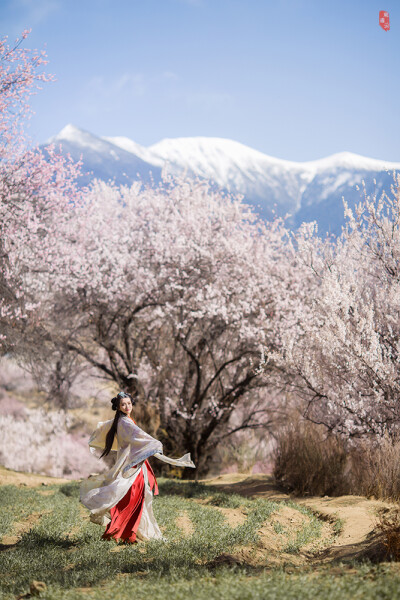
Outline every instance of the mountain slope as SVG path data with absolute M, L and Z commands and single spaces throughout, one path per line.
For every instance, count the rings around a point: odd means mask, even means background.
M 82 185 L 88 184 L 92 179 L 97 178 L 107 181 L 111 179 L 118 184 L 129 184 L 138 179 L 149 182 L 153 179 L 158 182 L 161 177 L 161 168 L 149 163 L 132 153 L 127 151 L 120 147 L 90 133 L 68 124 L 55 136 L 49 139 L 47 143 L 53 143 L 58 147 L 61 143 L 63 155 L 69 153 L 73 159 L 77 161 L 82 157 L 83 165 L 82 170 L 84 174 L 81 180 Z
M 296 228 L 304 221 L 316 220 L 322 233 L 326 231 L 339 234 L 344 221 L 342 196 L 353 206 L 360 201 L 360 191 L 355 188 L 364 180 L 369 193 L 391 188 L 392 175 L 386 171 L 400 170 L 400 163 L 393 163 L 365 157 L 349 152 L 342 152 L 316 161 L 298 162 L 282 160 L 264 154 L 237 142 L 219 138 L 187 138 L 165 139 L 147 148 L 140 147 L 127 138 L 105 138 L 121 147 L 133 150 L 144 159 L 161 167 L 167 164 L 167 169 L 173 173 L 185 172 L 212 180 L 221 187 L 244 195 L 246 201 L 254 205 L 263 217 L 270 218 L 274 207 L 278 215 L 283 215 L 287 212 L 291 213 L 290 224 Z
M 137 179 L 159 182 L 163 167 L 168 173 L 202 177 L 212 181 L 216 186 L 243 196 L 245 201 L 253 205 L 263 218 L 271 218 L 274 213 L 280 215 L 290 214 L 289 224 L 296 228 L 304 221 L 317 220 L 321 234 L 327 231 L 338 234 L 343 224 L 343 195 L 351 207 L 360 200 L 360 193 L 356 188 L 364 179 L 369 193 L 375 189 L 374 178 L 377 190 L 389 189 L 392 178 L 390 171 L 400 169 L 400 163 L 392 163 L 345 152 L 314 161 L 296 162 L 274 158 L 232 140 L 202 137 L 165 139 L 149 147 L 144 147 L 125 137 L 98 137 L 68 124 L 57 136 L 50 139 L 56 144 L 61 143 L 64 151 L 68 151 L 76 160 L 82 155 L 85 170 L 89 169 L 92 173 L 86 176 L 85 183 L 94 177 L 106 180 L 114 178 L 117 183 L 129 183 Z

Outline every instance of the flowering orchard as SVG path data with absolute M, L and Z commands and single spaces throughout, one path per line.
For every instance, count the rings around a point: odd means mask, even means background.
M 0 414 L 0 430 L 2 434 L 0 440 L 0 464 L 15 470 L 32 473 L 41 473 L 55 477 L 64 477 L 69 478 L 88 477 L 91 472 L 104 471 L 107 467 L 103 460 L 100 461 L 87 450 L 87 434 L 68 433 L 70 422 L 69 415 L 61 411 L 47 411 L 43 409 L 32 409 L 24 408 L 24 414 L 18 416 L 7 414 Z
M 24 283 L 26 292 L 37 305 L 33 325 L 25 329 L 26 347 L 35 358 L 32 362 L 43 376 L 43 366 L 60 369 L 67 378 L 70 369 L 88 364 L 97 369 L 99 374 L 138 395 L 143 405 L 157 409 L 164 443 L 176 451 L 188 449 L 200 463 L 224 437 L 244 428 L 256 428 L 269 423 L 264 391 L 267 381 L 256 371 L 262 343 L 274 349 L 278 336 L 276 302 L 287 286 L 288 263 L 293 252 L 282 219 L 266 226 L 241 201 L 211 190 L 207 183 L 165 178 L 158 188 L 143 187 L 139 184 L 119 188 L 97 181 L 85 195 L 85 201 L 71 209 L 70 204 L 59 205 L 53 219 L 47 221 L 40 254 L 36 253 L 33 274 L 28 265 L 35 253 L 36 239 L 16 248 L 14 261 L 27 267 Z M 238 407 L 245 407 L 238 422 Z
M 30 32 L 26 29 L 13 46 L 8 46 L 6 37 L 0 41 L 0 348 L 10 351 L 19 340 L 13 329 L 26 321 L 34 305 L 25 295 L 22 283 L 23 270 L 27 268 L 33 272 L 33 263 L 28 266 L 9 262 L 9 254 L 17 247 L 22 251 L 27 239 L 36 240 L 36 253 L 40 247 L 40 242 L 45 232 L 44 228 L 47 215 L 56 211 L 61 198 L 72 203 L 78 202 L 81 194 L 76 184 L 80 166 L 56 153 L 53 147 L 48 147 L 46 153 L 36 150 L 29 150 L 24 135 L 24 124 L 30 113 L 28 98 L 40 87 L 40 83 L 49 81 L 53 78 L 41 71 L 46 62 L 44 53 L 33 50 L 27 50 L 20 47 Z
M 399 420 L 400 259 L 400 177 L 395 175 L 391 195 L 370 198 L 366 195 L 354 213 L 345 205 L 348 224 L 338 240 L 318 238 L 315 224 L 303 224 L 297 233 L 289 233 L 282 218 L 265 224 L 241 200 L 219 192 L 203 181 L 174 179 L 165 175 L 157 188 L 136 183 L 129 187 L 96 181 L 84 190 L 76 185 L 81 166 L 59 156 L 51 146 L 44 152 L 26 149 L 22 126 L 29 109 L 28 97 L 41 83 L 51 78 L 40 71 L 45 63 L 44 54 L 19 48 L 27 33 L 11 47 L 0 41 L 0 341 L 2 352 L 11 352 L 32 371 L 53 400 L 67 410 L 73 379 L 86 368 L 136 395 L 141 418 L 157 415 L 153 423 L 168 452 L 190 451 L 201 472 L 217 447 L 235 432 L 271 426 L 288 390 L 306 404 L 306 416 L 348 436 L 397 432 Z
M 400 175 L 394 173 L 391 193 L 370 197 L 364 192 L 364 198 L 352 212 L 345 201 L 346 226 L 338 240 L 318 238 L 313 224 L 304 224 L 296 236 L 298 258 L 305 269 L 303 291 L 292 301 L 292 323 L 284 323 L 280 333 L 282 346 L 279 352 L 271 353 L 269 358 L 285 372 L 288 386 L 305 400 L 307 405 L 306 414 L 312 420 L 326 424 L 332 430 L 350 436 L 369 435 L 381 437 L 386 431 L 392 436 L 399 431 L 400 411 L 400 374 L 399 367 L 400 345 Z

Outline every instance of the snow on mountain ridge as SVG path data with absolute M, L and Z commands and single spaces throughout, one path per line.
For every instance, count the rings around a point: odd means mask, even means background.
M 115 145 L 103 139 L 77 127 L 71 124 L 68 124 L 56 135 L 49 138 L 48 143 L 53 143 L 55 144 L 64 142 L 86 148 L 96 152 L 107 152 L 115 158 L 117 156 L 115 152 Z
M 100 137 L 94 135 L 71 124 L 67 124 L 59 133 L 48 140 L 50 142 L 58 142 L 65 140 L 85 146 L 98 147 L 102 141 L 116 146 L 158 167 L 162 167 L 165 162 L 186 167 L 193 170 L 194 165 L 203 176 L 210 175 L 210 162 L 219 175 L 218 179 L 222 179 L 234 168 L 243 172 L 249 169 L 253 172 L 262 175 L 265 168 L 273 168 L 273 172 L 276 176 L 280 169 L 301 172 L 304 179 L 309 180 L 310 176 L 322 171 L 333 168 L 344 168 L 374 170 L 400 169 L 400 163 L 386 161 L 367 157 L 346 151 L 335 153 L 326 157 L 310 161 L 291 161 L 274 157 L 261 152 L 239 142 L 225 138 L 211 137 L 193 137 L 165 138 L 148 147 L 141 145 L 127 137 L 121 136 L 110 137 L 106 136 Z
M 164 162 L 163 160 L 158 160 L 153 154 L 150 149 L 139 144 L 135 142 L 129 138 L 121 136 L 111 137 L 105 136 L 101 138 L 108 142 L 113 144 L 124 150 L 133 154 L 146 161 L 159 167 L 162 167 Z
M 303 165 L 311 170 L 318 172 L 336 167 L 343 168 L 358 169 L 373 170 L 400 169 L 400 163 L 385 161 L 380 159 L 376 159 L 353 153 L 346 151 L 342 152 L 336 153 L 323 158 L 312 161 L 303 162 L 298 164 Z
M 267 186 L 273 192 L 277 202 L 280 197 L 288 210 L 296 209 L 299 204 L 298 191 L 302 186 L 298 176 L 301 170 L 296 163 L 268 156 L 260 152 L 235 141 L 222 138 L 197 137 L 193 138 L 167 138 L 147 148 L 140 146 L 128 138 L 107 137 L 107 140 L 153 164 L 165 169 L 170 173 L 177 175 L 183 172 L 207 179 L 228 190 L 262 200 Z
M 239 142 L 225 138 L 205 137 L 188 137 L 186 138 L 166 138 L 149 147 L 153 153 L 164 158 L 172 155 L 181 156 L 185 153 L 195 154 L 196 153 L 218 153 L 230 156 L 232 160 L 242 160 L 245 156 L 250 157 L 254 160 L 267 160 L 272 163 L 280 166 L 295 167 L 297 163 L 273 157 L 263 153 Z
M 197 176 L 209 180 L 218 186 L 235 194 L 243 195 L 244 201 L 253 205 L 262 217 L 270 219 L 273 214 L 283 215 L 290 213 L 290 226 L 297 227 L 304 221 L 317 220 L 322 230 L 339 232 L 343 221 L 343 195 L 351 206 L 361 199 L 356 187 L 364 179 L 370 193 L 389 188 L 391 181 L 390 170 L 400 171 L 400 164 L 366 157 L 349 152 L 340 152 L 317 160 L 300 162 L 290 161 L 273 157 L 238 142 L 224 138 L 206 137 L 166 138 L 148 147 L 143 146 L 126 137 L 99 137 L 68 124 L 58 135 L 49 141 L 61 142 L 65 151 L 71 151 L 78 158 L 82 153 L 84 164 L 92 169 L 93 176 L 106 180 L 113 177 L 116 182 L 143 181 L 160 181 L 162 167 L 169 173 Z M 373 183 L 376 177 L 377 185 Z
M 249 187 L 254 193 L 266 184 L 272 187 L 276 187 L 276 176 L 283 177 L 289 174 L 291 179 L 299 169 L 296 163 L 271 157 L 238 142 L 222 138 L 217 138 L 195 137 L 197 138 L 185 138 L 165 139 L 153 145 L 149 149 L 156 158 L 168 162 L 171 172 L 178 172 L 183 168 L 195 174 L 213 181 L 223 187 L 233 187 L 243 191 Z
M 330 168 L 334 166 L 371 169 L 376 170 L 400 168 L 400 163 L 391 162 L 368 157 L 347 151 L 336 153 L 322 158 L 309 161 L 291 161 L 274 157 L 266 154 L 241 143 L 227 138 L 209 137 L 196 137 L 165 138 L 148 147 L 141 146 L 129 138 L 125 137 L 110 137 L 104 138 L 129 151 L 136 152 L 137 148 L 142 152 L 146 152 L 147 157 L 152 157 L 172 162 L 173 159 L 188 162 L 188 156 L 195 158 L 197 153 L 202 155 L 215 152 L 223 152 L 233 160 L 241 160 L 245 158 L 266 162 L 284 168 L 308 171 L 313 173 Z
M 161 169 L 141 158 L 138 154 L 128 151 L 106 139 L 96 136 L 69 123 L 56 135 L 50 138 L 46 143 L 60 144 L 64 154 L 70 154 L 74 160 L 80 160 L 82 155 L 83 165 L 81 181 L 82 185 L 87 184 L 95 178 L 107 181 L 111 180 L 118 184 L 128 184 L 139 179 L 145 182 L 161 179 Z

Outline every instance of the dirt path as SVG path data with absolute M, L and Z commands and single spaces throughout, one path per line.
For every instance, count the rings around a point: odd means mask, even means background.
M 195 532 L 194 527 L 191 520 L 186 511 L 185 511 L 177 517 L 176 521 L 176 525 L 181 529 L 184 536 L 186 537 L 190 536 Z
M 2 536 L 0 545 L 0 549 L 4 549 L 10 547 L 15 546 L 21 538 L 24 533 L 30 530 L 33 526 L 42 516 L 50 511 L 42 511 L 41 513 L 35 512 L 32 513 L 27 517 L 21 521 L 14 522 L 11 534 Z
M 267 498 L 273 501 L 290 500 L 309 508 L 327 522 L 321 537 L 332 538 L 332 542 L 329 546 L 313 556 L 303 555 L 303 561 L 331 562 L 335 560 L 346 561 L 368 555 L 372 560 L 381 549 L 382 544 L 376 531 L 376 527 L 378 511 L 384 509 L 392 509 L 396 504 L 375 500 L 370 500 L 362 496 L 320 497 L 314 497 L 300 498 L 289 494 L 278 487 L 271 476 L 265 475 L 251 475 L 229 474 L 206 480 L 202 483 L 214 486 L 222 491 L 240 494 L 247 497 L 262 498 Z M 341 530 L 339 535 L 335 535 L 333 523 L 339 519 L 341 523 Z M 265 532 L 260 531 L 261 537 L 264 532 L 270 537 L 270 544 L 273 545 L 271 529 L 267 527 Z
M 71 482 L 71 480 L 60 478 L 55 478 L 47 476 L 23 472 L 19 472 L 0 466 L 0 486 L 7 485 L 34 487 L 41 485 L 48 485 Z
M 377 518 L 379 510 L 391 508 L 393 504 L 381 501 L 372 500 L 359 496 L 343 496 L 335 498 L 314 498 L 302 499 L 298 502 L 325 516 L 342 519 L 343 527 L 341 532 L 327 551 L 321 555 L 321 559 L 325 561 L 336 559 L 351 559 L 369 555 L 373 557 L 377 545 L 378 537 L 376 531 Z
M 312 510 L 323 521 L 319 543 L 321 547 L 320 551 L 314 546 L 310 548 L 303 547 L 297 555 L 285 554 L 282 531 L 295 535 L 308 519 L 297 510 L 290 507 L 283 507 L 259 531 L 260 541 L 257 547 L 245 548 L 240 551 L 240 560 L 259 565 L 268 557 L 268 565 L 287 563 L 298 565 L 309 563 L 324 563 L 339 560 L 343 562 L 368 555 L 372 560 L 382 544 L 376 531 L 377 516 L 378 510 L 394 508 L 395 504 L 356 496 L 326 497 L 296 497 L 287 493 L 276 485 L 272 477 L 267 475 L 257 475 L 229 474 L 206 480 L 201 483 L 213 486 L 222 491 L 254 498 L 266 498 L 273 501 L 291 500 Z M 0 466 L 0 486 L 11 484 L 21 486 L 35 487 L 68 482 L 71 480 L 13 471 Z M 41 515 L 34 513 L 31 517 L 16 525 L 10 537 L 2 540 L 2 544 L 15 544 L 17 540 Z M 245 521 L 245 515 L 241 509 L 227 509 L 220 507 L 214 507 L 222 513 L 231 527 L 236 527 Z M 183 513 L 177 517 L 177 525 L 185 535 L 192 535 L 193 526 L 187 514 Z M 341 530 L 339 534 L 335 531 L 335 524 L 339 519 L 341 524 Z M 42 489 L 40 493 L 47 494 L 52 492 Z

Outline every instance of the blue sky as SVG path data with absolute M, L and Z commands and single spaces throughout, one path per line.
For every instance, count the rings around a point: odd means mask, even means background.
M 11 42 L 26 27 L 33 28 L 25 47 L 45 49 L 50 60 L 47 71 L 55 74 L 57 81 L 46 85 L 32 100 L 34 112 L 28 132 L 34 142 L 43 142 L 69 122 L 100 136 L 124 135 L 147 147 L 165 137 L 206 136 L 231 138 L 278 158 L 300 161 L 317 159 L 337 152 L 348 151 L 390 161 L 400 161 L 400 2 L 396 0 L 331 0 L 0 0 L 0 36 L 8 35 Z M 391 31 L 385 32 L 378 26 L 378 12 L 383 9 L 390 11 Z

